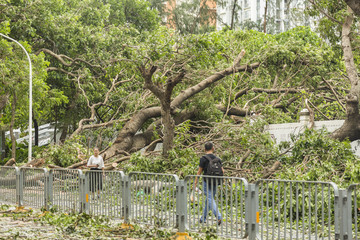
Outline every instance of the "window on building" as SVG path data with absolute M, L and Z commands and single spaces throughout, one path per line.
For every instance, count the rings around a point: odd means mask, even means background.
M 249 0 L 244 0 L 244 8 L 246 8 L 250 7 L 249 4 Z
M 246 20 L 250 19 L 250 10 L 249 12 L 248 10 L 244 12 L 244 20 Z
M 257 0 L 257 19 L 260 19 L 261 16 L 260 11 L 260 0 Z
M 281 21 L 277 20 L 279 21 L 276 21 L 276 30 L 278 33 L 281 32 Z

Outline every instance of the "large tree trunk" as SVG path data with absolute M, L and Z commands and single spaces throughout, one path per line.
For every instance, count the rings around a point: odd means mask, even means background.
M 10 126 L 10 134 L 12 145 L 12 155 L 11 153 L 12 158 L 16 159 L 16 140 L 14 134 L 14 126 L 15 122 L 16 106 L 17 102 L 16 93 L 14 90 L 13 94 L 12 109 L 12 110 Z
M 263 28 L 264 33 L 268 32 L 267 31 L 266 28 L 267 30 L 267 18 L 268 4 L 268 0 L 266 0 L 265 3 L 264 19 Z
M 235 13 L 237 4 L 237 0 L 234 0 L 232 10 L 231 20 L 230 27 L 231 30 L 234 29 L 235 21 Z
M 61 133 L 59 141 L 62 143 L 64 143 L 67 136 L 68 130 L 68 124 L 69 123 L 65 122 L 62 127 Z
M 348 9 L 348 14 L 345 18 L 344 22 L 342 26 L 342 45 L 344 56 L 345 65 L 347 74 L 351 84 L 350 92 L 346 98 L 346 106 L 347 118 L 344 123 L 342 127 L 333 132 L 332 136 L 337 139 L 342 140 L 347 138 L 351 141 L 355 140 L 360 139 L 360 124 L 359 107 L 360 85 L 358 75 L 354 61 L 352 49 L 350 36 L 352 23 L 353 23 L 353 12 L 349 6 Z
M 360 16 L 360 2 L 357 0 L 345 0 L 346 4 L 350 7 L 357 16 Z
M 5 131 L 4 131 L 0 129 L 1 138 L 2 140 L 0 144 L 2 145 L 0 149 L 2 149 L 2 152 L 0 152 L 0 158 L 1 160 L 5 158 L 6 156 L 6 147 L 5 140 L 6 142 L 5 137 Z
M 134 146 L 137 145 L 135 141 L 136 137 L 135 135 L 147 120 L 152 118 L 156 118 L 161 116 L 161 107 L 150 107 L 152 108 L 143 109 L 138 112 L 134 115 L 131 118 L 120 131 L 115 141 L 112 146 L 105 150 L 107 154 L 110 158 L 116 155 L 120 151 L 125 151 L 130 152 L 134 150 Z M 183 91 L 172 100 L 170 107 L 171 111 L 178 108 L 182 103 L 213 84 L 218 81 L 229 75 L 244 71 L 251 72 L 260 65 L 256 63 L 249 65 L 248 64 L 240 65 L 240 62 L 245 53 L 244 49 L 234 61 L 233 65 L 221 71 L 214 73 L 202 81 L 195 85 Z
M 163 105 L 162 112 L 162 120 L 164 127 L 163 146 L 163 156 L 166 157 L 168 156 L 168 152 L 172 149 L 173 145 L 174 134 L 175 124 L 174 120 L 171 115 L 170 102 L 164 106 Z
M 10 94 L 5 93 L 5 94 L 0 96 L 0 111 L 4 108 L 5 108 L 6 105 L 8 101 L 9 95 Z

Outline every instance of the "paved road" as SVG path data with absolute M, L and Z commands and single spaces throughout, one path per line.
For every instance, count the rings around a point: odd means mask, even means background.
M 42 224 L 38 222 L 34 222 L 31 217 L 23 217 L 18 213 L 13 212 L 15 209 L 15 207 L 11 207 L 10 209 L 0 211 L 0 240 L 7 239 L 60 239 L 63 237 L 57 233 L 55 226 L 46 225 L 42 225 Z M 40 215 L 40 211 L 31 213 Z M 27 213 L 22 213 L 25 215 Z

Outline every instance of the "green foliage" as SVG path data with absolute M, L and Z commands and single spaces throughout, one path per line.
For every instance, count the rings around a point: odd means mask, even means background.
M 305 130 L 305 132 L 296 137 L 293 137 L 292 147 L 290 155 L 285 155 L 280 159 L 285 167 L 276 176 L 282 179 L 287 179 L 313 181 L 331 181 L 341 186 L 347 186 L 349 182 L 358 182 L 359 178 L 358 173 L 360 169 L 360 165 L 357 158 L 353 154 L 349 141 L 340 142 L 331 138 L 328 133 L 324 130 L 317 131 L 313 130 Z
M 17 164 L 26 163 L 28 160 L 28 143 L 26 142 L 21 142 L 23 143 L 16 144 L 16 160 Z M 35 155 L 42 153 L 46 147 L 47 146 L 38 147 L 40 146 L 33 146 L 32 150 L 33 156 L 37 156 Z M 10 152 L 12 148 L 12 144 L 10 139 L 6 139 L 5 150 L 5 152 Z M 11 157 L 12 156 L 8 156 L 1 160 L 0 161 L 0 165 L 2 165 L 6 163 Z
M 80 161 L 77 157 L 78 155 L 78 151 L 79 151 L 85 154 L 86 150 L 79 142 L 79 138 L 73 138 L 64 142 L 64 144 L 60 145 L 50 145 L 47 149 L 40 153 L 36 155 L 36 158 L 43 158 L 45 159 L 47 163 L 51 163 L 62 167 L 66 167 Z
M 80 235 L 84 237 L 94 237 L 105 234 L 102 232 L 109 227 L 108 225 L 109 221 L 107 218 L 96 216 L 89 215 L 85 213 L 76 214 L 72 213 L 68 214 L 69 213 L 61 213 L 45 212 L 38 220 L 40 222 L 56 226 L 58 231 L 65 233 L 66 235 L 70 235 L 75 234 Z

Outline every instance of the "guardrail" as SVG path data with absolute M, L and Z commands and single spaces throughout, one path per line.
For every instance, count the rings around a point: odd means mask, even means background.
M 246 198 L 250 197 L 248 183 L 245 179 L 241 178 L 222 177 L 220 182 L 217 177 L 201 176 L 186 176 L 185 179 L 187 197 L 186 201 L 187 207 L 187 220 L 189 231 L 200 231 L 203 227 L 216 226 L 217 234 L 224 237 L 243 238 L 247 236 L 246 227 L 246 209 Z M 194 191 L 194 182 L 197 177 L 198 179 L 197 190 Z
M 20 168 L 19 190 L 20 190 L 19 197 L 20 195 L 20 205 L 31 206 L 31 207 L 40 208 L 44 207 L 47 208 L 49 203 L 50 199 L 48 199 L 48 195 L 46 190 L 49 189 L 48 182 L 48 172 L 46 169 L 34 168 Z
M 17 178 L 19 174 L 18 172 L 19 170 L 18 168 L 6 167 L 1 167 L 0 170 L 0 201 L 5 203 L 6 204 L 14 204 L 14 203 L 18 204 L 17 197 L 17 191 L 18 185 L 17 187 L 18 182 Z
M 298 239 L 305 236 L 308 239 L 332 239 L 334 236 L 337 237 L 339 221 L 338 214 L 339 212 L 338 207 L 339 191 L 336 185 L 331 182 L 316 182 L 298 181 L 276 180 L 259 180 L 256 184 L 259 200 L 259 233 L 260 239 L 273 239 L 273 236 L 277 236 L 277 239 Z
M 122 172 L 116 171 L 87 171 L 63 169 L 50 170 L 34 168 L 0 167 L 0 203 L 23 205 L 39 208 L 56 208 L 61 211 L 70 212 L 85 212 L 95 215 L 101 215 L 113 218 L 122 219 L 128 224 L 132 222 L 161 227 L 174 228 L 181 232 L 201 232 L 208 227 L 214 227 L 218 236 L 233 238 L 266 239 L 360 239 L 360 184 L 351 185 L 348 189 L 338 189 L 337 185 L 331 182 L 316 182 L 277 180 L 260 180 L 253 184 L 248 183 L 246 179 L 240 178 L 187 175 L 183 181 L 176 175 L 135 172 L 126 175 Z M 197 190 L 194 185 L 196 177 L 198 181 Z
M 67 212 L 77 212 L 81 208 L 80 201 L 80 177 L 82 173 L 80 170 L 66 169 L 55 169 L 49 171 L 49 188 L 47 189 L 49 202 L 52 206 L 56 206 L 60 210 Z
M 131 188 L 130 190 L 131 206 L 131 219 L 136 222 L 146 224 L 154 225 L 160 227 L 176 227 L 177 223 L 176 216 L 176 187 L 179 180 L 178 176 L 175 175 L 163 174 L 133 172 L 129 174 L 129 180 Z
M 350 214 L 348 216 L 344 215 L 343 219 L 348 222 L 343 226 L 344 232 L 344 236 L 348 237 L 348 239 L 353 239 L 357 240 L 360 239 L 360 184 L 353 184 L 348 188 L 347 193 L 348 211 L 344 211 Z
M 123 215 L 123 206 L 122 197 L 124 193 L 122 183 L 124 176 L 123 172 L 113 171 L 87 171 L 85 174 L 86 181 L 85 192 L 88 205 L 89 213 L 95 215 L 101 215 L 110 217 L 115 218 L 121 218 Z

